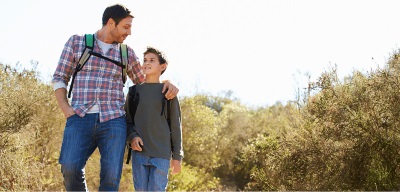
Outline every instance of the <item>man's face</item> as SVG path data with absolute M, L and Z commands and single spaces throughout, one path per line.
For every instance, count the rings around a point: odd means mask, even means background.
M 126 17 L 119 22 L 118 25 L 115 26 L 115 22 L 114 21 L 114 25 L 111 31 L 111 36 L 113 37 L 114 41 L 115 42 L 119 43 L 123 43 L 125 39 L 126 39 L 128 35 L 131 35 L 131 30 L 133 17 Z

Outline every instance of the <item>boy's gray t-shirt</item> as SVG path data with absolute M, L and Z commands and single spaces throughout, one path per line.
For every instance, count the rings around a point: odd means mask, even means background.
M 171 140 L 174 147 L 174 150 L 172 154 L 172 158 L 180 161 L 183 157 L 182 141 L 181 120 L 179 101 L 177 97 L 171 100 L 171 130 L 172 134 L 170 134 L 170 129 L 166 118 L 167 116 L 167 102 L 165 101 L 164 111 L 162 114 L 162 102 L 165 95 L 161 92 L 164 85 L 163 83 L 146 83 L 137 85 L 137 92 L 139 95 L 139 102 L 134 119 L 136 124 L 133 128 L 134 132 L 128 135 L 128 142 L 130 143 L 135 136 L 141 137 L 144 145 L 141 152 L 144 155 L 151 157 L 163 158 L 169 160 L 171 157 Z

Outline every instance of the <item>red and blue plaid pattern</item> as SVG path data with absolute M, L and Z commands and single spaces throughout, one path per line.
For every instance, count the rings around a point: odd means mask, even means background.
M 99 106 L 100 114 L 100 122 L 104 122 L 116 118 L 123 116 L 125 113 L 124 107 L 125 101 L 123 90 L 122 73 L 122 69 L 113 63 L 92 55 L 82 69 L 76 76 L 72 92 L 73 94 L 71 104 L 76 114 L 83 117 L 90 108 L 96 104 Z M 58 65 L 52 79 L 52 83 L 59 82 L 64 82 L 67 86 L 74 71 L 76 65 L 85 47 L 84 36 L 72 35 L 65 45 L 59 60 Z M 127 67 L 127 74 L 135 84 L 142 83 L 145 78 L 138 58 L 132 49 L 128 46 L 128 56 L 129 63 Z M 103 56 L 107 57 L 116 61 L 121 61 L 120 54 L 120 46 L 116 42 Z M 93 51 L 99 53 L 103 53 L 97 42 L 97 36 L 95 35 L 95 41 Z

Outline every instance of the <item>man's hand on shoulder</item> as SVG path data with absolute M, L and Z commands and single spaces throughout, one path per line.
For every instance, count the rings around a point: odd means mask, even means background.
M 162 93 L 166 93 L 165 92 L 167 88 L 168 90 L 165 95 L 168 100 L 170 100 L 176 97 L 179 91 L 179 89 L 175 86 L 168 80 L 165 80 L 163 81 L 164 85 L 162 92 Z

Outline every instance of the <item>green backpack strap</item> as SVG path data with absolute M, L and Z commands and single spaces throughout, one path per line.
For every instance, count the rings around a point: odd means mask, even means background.
M 126 81 L 126 73 L 127 73 L 126 71 L 128 63 L 128 54 L 127 45 L 125 44 L 120 44 L 120 48 L 121 60 L 123 62 L 121 62 L 123 66 L 122 69 L 122 78 L 124 85 Z
M 86 47 L 87 47 L 91 49 L 93 49 L 94 41 L 94 35 L 92 34 L 85 34 L 85 39 Z
M 92 51 L 94 46 L 94 35 L 92 34 L 85 34 L 85 46 L 86 44 L 84 51 L 79 60 L 78 65 L 80 69 L 78 70 L 82 69 L 83 65 L 87 62 L 90 56 L 90 51 Z
M 125 44 L 120 44 L 120 49 L 121 63 L 118 62 L 108 58 L 98 53 L 93 52 L 94 42 L 94 34 L 85 34 L 85 48 L 78 62 L 74 72 L 72 76 L 72 80 L 69 91 L 68 96 L 68 98 L 70 98 L 73 86 L 73 83 L 76 75 L 83 67 L 90 57 L 92 55 L 105 59 L 108 61 L 112 62 L 122 68 L 122 80 L 125 85 L 126 79 L 126 74 L 127 74 L 126 70 L 128 63 L 128 54 L 127 45 Z

